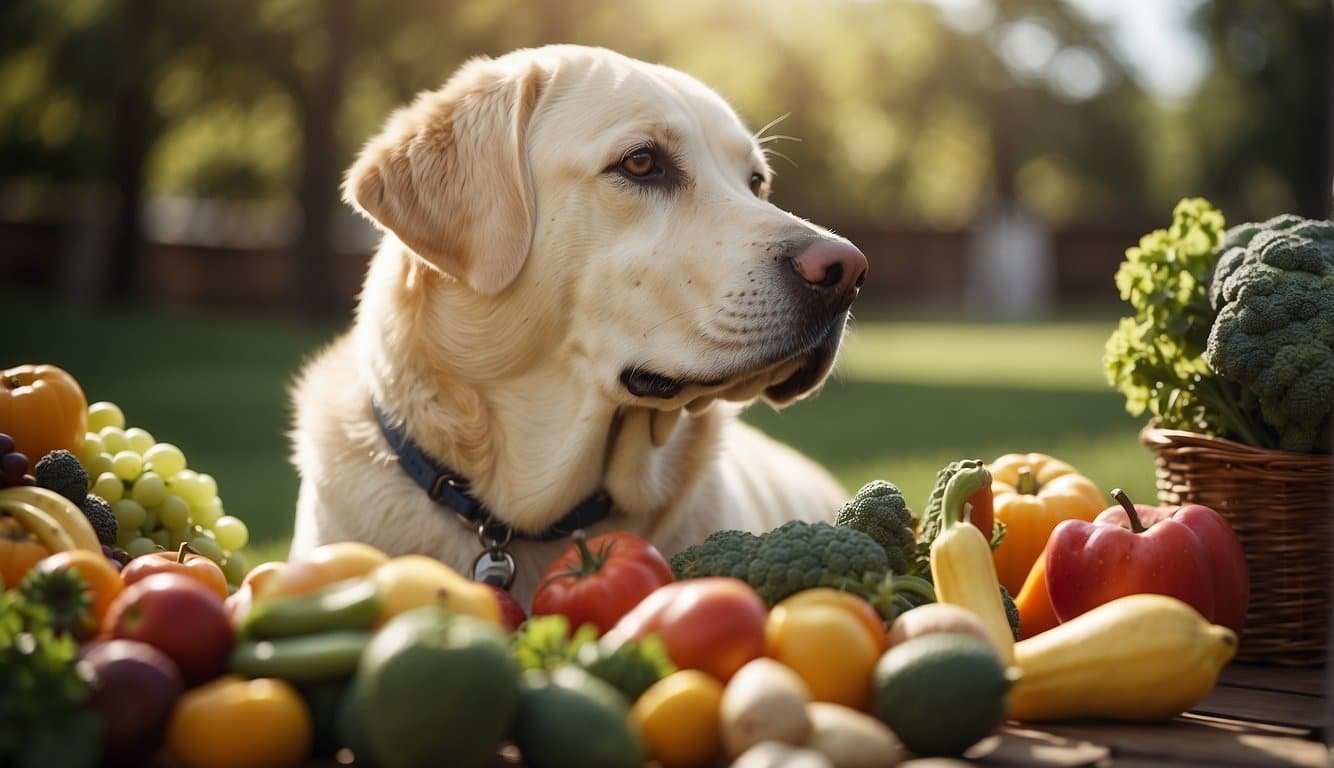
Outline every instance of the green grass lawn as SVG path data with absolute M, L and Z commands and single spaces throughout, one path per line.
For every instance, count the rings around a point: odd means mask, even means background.
M 951 323 L 903 319 L 856 322 L 837 373 L 820 394 L 779 413 L 760 405 L 748 411 L 749 420 L 828 465 L 850 491 L 869 479 L 884 478 L 899 484 L 915 509 L 923 503 L 940 465 L 968 455 L 989 460 L 1006 451 L 1049 452 L 1074 464 L 1105 488 L 1118 484 L 1145 501 L 1153 500 L 1153 460 L 1135 438 L 1141 423 L 1124 412 L 1121 398 L 1104 383 L 1098 357 L 1114 322 L 1110 317 L 1027 324 Z M 182 447 L 193 467 L 215 475 L 227 511 L 246 520 L 261 554 L 279 555 L 290 532 L 298 482 L 288 457 L 289 408 L 286 391 L 295 369 L 338 331 L 242 316 L 134 308 L 115 314 L 87 314 L 13 294 L 0 296 L 8 318 L 0 343 L 0 367 L 26 362 L 51 362 L 66 368 L 81 381 L 90 399 L 120 403 L 130 422 Z

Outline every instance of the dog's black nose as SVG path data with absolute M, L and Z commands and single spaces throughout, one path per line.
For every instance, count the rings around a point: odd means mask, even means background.
M 820 238 L 812 240 L 791 258 L 796 271 L 805 282 L 827 293 L 831 300 L 849 293 L 852 288 L 862 286 L 868 269 L 868 262 L 865 256 L 857 247 L 845 241 Z

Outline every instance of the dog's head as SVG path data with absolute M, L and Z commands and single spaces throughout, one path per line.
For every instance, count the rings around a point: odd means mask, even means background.
M 773 176 L 759 143 L 720 96 L 687 75 L 599 49 L 555 45 L 467 63 L 441 90 L 424 94 L 391 117 L 382 133 L 368 143 L 346 178 L 346 199 L 471 296 L 521 339 L 486 339 L 487 345 L 516 345 L 512 356 L 561 355 L 576 376 L 618 402 L 667 410 L 724 399 L 787 403 L 817 388 L 830 369 L 868 263 L 861 252 L 844 239 L 781 210 L 766 200 Z

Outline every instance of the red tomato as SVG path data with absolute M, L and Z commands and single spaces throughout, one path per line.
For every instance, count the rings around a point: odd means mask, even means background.
M 534 616 L 556 614 L 567 616 L 572 631 L 585 623 L 594 623 L 600 634 L 606 632 L 647 595 L 673 580 L 671 567 L 664 557 L 648 542 L 630 533 L 616 532 L 600 535 L 588 541 L 580 531 L 574 534 L 575 543 L 548 567 L 532 603 L 531 611 Z
M 765 649 L 767 608 L 762 598 L 746 583 L 733 578 L 711 577 L 673 583 L 657 589 L 626 614 L 603 639 L 610 649 L 654 633 L 659 636 L 673 662 L 682 669 L 698 669 L 725 683 L 745 663 L 762 655 Z
M 180 573 L 202 584 L 218 595 L 219 599 L 225 600 L 229 593 L 226 579 L 220 567 L 205 556 L 187 551 L 183 544 L 180 552 L 163 552 L 153 553 L 135 558 L 122 569 L 121 576 L 126 586 L 137 582 L 151 575 L 159 573 Z

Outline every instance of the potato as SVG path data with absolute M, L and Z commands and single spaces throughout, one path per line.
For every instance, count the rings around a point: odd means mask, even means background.
M 803 745 L 811 734 L 812 725 L 805 708 L 811 697 L 808 687 L 794 671 L 772 659 L 760 658 L 746 663 L 729 681 L 723 693 L 720 714 L 724 746 L 729 757 L 735 758 L 760 742 L 775 741 L 796 745 Z
M 990 643 L 991 639 L 980 619 L 969 610 L 955 605 L 940 603 L 931 603 L 906 611 L 894 621 L 888 633 L 888 645 L 890 649 L 905 641 L 925 634 L 940 633 L 959 633 L 973 635 Z
M 836 768 L 888 768 L 898 765 L 903 760 L 903 748 L 887 726 L 875 718 L 845 706 L 823 702 L 813 702 L 807 705 L 807 711 L 813 725 L 813 731 L 806 746 L 825 755 Z
M 828 758 L 814 750 L 773 741 L 766 741 L 753 746 L 731 765 L 731 768 L 835 768 Z

